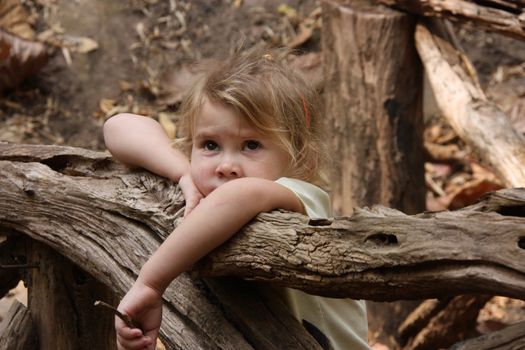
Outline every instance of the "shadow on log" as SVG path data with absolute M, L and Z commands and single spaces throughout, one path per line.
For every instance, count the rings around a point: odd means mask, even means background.
M 353 216 L 321 221 L 310 220 L 302 215 L 279 211 L 261 214 L 232 239 L 200 262 L 192 272 L 198 276 L 233 276 L 298 288 L 319 295 L 384 300 L 443 297 L 467 293 L 497 294 L 522 299 L 525 293 L 525 188 L 495 192 L 476 205 L 453 212 L 425 213 L 411 216 L 383 207 L 356 210 Z M 0 145 L 0 185 L 3 199 L 0 203 L 0 229 L 19 232 L 55 250 L 111 289 L 117 295 L 122 295 L 130 287 L 142 265 L 172 229 L 182 213 L 182 197 L 176 186 L 166 180 L 141 170 L 132 170 L 112 161 L 108 154 L 70 147 L 15 145 Z M 217 278 L 210 282 L 183 274 L 173 282 L 165 294 L 162 338 L 168 348 L 187 349 L 215 348 L 228 349 L 272 348 L 270 344 L 290 344 L 289 348 L 319 348 L 314 340 L 284 311 L 276 313 L 257 307 L 252 313 L 254 303 L 265 303 L 251 284 L 244 288 L 234 288 Z M 269 323 L 282 326 L 265 331 Z M 238 302 L 239 311 L 229 307 Z

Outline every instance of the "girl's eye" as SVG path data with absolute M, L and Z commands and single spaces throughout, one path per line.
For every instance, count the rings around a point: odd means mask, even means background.
M 214 151 L 218 149 L 218 144 L 214 141 L 208 140 L 204 142 L 204 146 L 203 146 L 205 150 L 210 151 Z
M 246 141 L 245 145 L 245 149 L 250 151 L 254 151 L 259 149 L 261 148 L 261 144 L 257 141 L 251 140 L 247 141 Z

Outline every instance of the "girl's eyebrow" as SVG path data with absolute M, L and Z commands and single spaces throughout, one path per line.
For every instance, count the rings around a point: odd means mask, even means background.
M 230 130 L 222 130 L 220 131 L 208 130 L 205 129 L 195 133 L 194 138 L 212 138 L 224 135 L 229 137 L 232 136 L 240 136 L 241 138 L 248 139 L 252 138 L 259 139 L 263 137 L 262 134 L 251 129 L 242 130 L 238 132 Z
M 196 133 L 195 132 L 194 138 L 208 138 L 216 135 L 215 133 L 208 131 L 201 131 Z

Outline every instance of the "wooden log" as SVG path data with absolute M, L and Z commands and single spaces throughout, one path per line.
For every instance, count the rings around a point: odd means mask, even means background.
M 279 211 L 258 216 L 236 236 L 197 265 L 194 273 L 210 276 L 234 276 L 274 283 L 324 295 L 382 300 L 434 297 L 472 292 L 501 294 L 517 298 L 525 296 L 525 252 L 525 189 L 498 191 L 478 205 L 455 212 L 427 213 L 411 216 L 386 208 L 360 209 L 349 217 L 319 222 L 298 214 Z M 64 256 L 120 295 L 128 289 L 143 263 L 172 229 L 181 212 L 182 198 L 176 187 L 165 180 L 144 171 L 130 170 L 112 161 L 107 154 L 69 147 L 0 145 L 0 181 L 4 201 L 0 201 L 0 229 L 13 229 L 45 244 Z M 310 335 L 266 332 L 266 322 L 285 323 L 289 320 L 281 313 L 271 313 L 250 303 L 248 298 L 234 295 L 227 301 L 203 286 L 201 282 L 184 274 L 174 281 L 165 295 L 164 323 L 161 331 L 167 348 L 213 348 L 246 349 L 272 338 L 275 344 L 285 344 Z M 233 299 L 244 309 L 235 315 L 226 315 Z M 255 309 L 260 311 L 247 320 L 242 312 Z M 296 343 L 296 348 L 305 348 L 304 343 Z M 317 348 L 313 339 L 309 348 Z
M 416 46 L 426 70 L 439 107 L 445 117 L 459 136 L 490 166 L 508 187 L 525 187 L 525 136 L 513 129 L 507 117 L 499 108 L 489 101 L 463 65 L 463 59 L 460 54 L 456 52 L 448 42 L 433 34 L 424 25 L 418 25 L 416 31 Z
M 521 0 L 486 0 L 481 2 L 472 0 L 379 0 L 379 2 L 414 14 L 425 16 L 442 17 L 462 23 L 468 23 L 486 30 L 497 32 L 520 40 L 525 40 L 524 17 L 525 2 Z
M 323 25 L 322 41 L 325 82 L 324 94 L 326 119 L 331 142 L 330 147 L 334 161 L 329 173 L 334 212 L 338 214 L 350 214 L 355 207 L 378 204 L 398 209 L 408 213 L 421 212 L 425 207 L 425 193 L 422 139 L 423 125 L 421 96 L 423 77 L 420 61 L 415 50 L 413 34 L 416 22 L 413 16 L 381 6 L 376 6 L 370 1 L 330 1 L 322 1 Z M 407 313 L 416 306 L 417 302 L 376 303 L 367 301 L 369 333 L 381 336 L 381 341 L 393 346 L 385 336 L 393 333 Z
M 52 146 L 22 146 L 0 145 L 0 158 L 11 159 L 0 164 L 0 187 L 2 192 L 0 229 L 16 227 L 19 232 L 45 244 L 68 259 L 121 296 L 129 289 L 142 265 L 172 229 L 183 205 L 182 196 L 175 186 L 169 182 L 144 171 L 134 171 L 112 161 L 107 153 L 95 152 L 76 148 Z M 278 324 L 284 319 L 289 321 L 290 314 L 281 313 L 277 314 L 260 308 L 257 315 L 243 321 L 244 327 L 249 327 L 253 331 L 244 335 L 230 319 L 240 318 L 227 315 L 222 299 L 212 295 L 200 280 L 190 279 L 185 273 L 174 281 L 164 295 L 163 324 L 161 330 L 161 339 L 168 349 L 252 349 L 252 343 L 264 344 L 263 339 L 273 339 L 275 344 L 287 344 L 290 349 L 318 349 L 318 343 L 301 327 L 288 327 L 288 333 L 277 334 L 269 331 L 266 322 Z M 236 298 L 239 307 L 248 310 L 254 309 L 244 290 L 232 291 L 230 298 Z M 26 206 L 15 209 L 17 203 L 26 202 Z M 10 173 L 19 166 L 26 167 L 18 172 Z
M 417 308 L 413 310 L 399 327 L 396 333 L 398 343 L 402 346 L 406 345 L 410 339 L 414 337 L 422 329 L 426 327 L 426 326 L 435 315 L 445 308 L 450 301 L 450 299 L 428 299 L 420 304 Z
M 324 94 L 327 129 L 332 136 L 330 146 L 334 163 L 330 171 L 330 184 L 334 210 L 337 215 L 350 213 L 354 207 L 377 204 L 399 209 L 407 213 L 416 213 L 424 210 L 424 187 L 422 136 L 423 127 L 421 98 L 422 84 L 422 70 L 414 45 L 413 33 L 415 26 L 414 17 L 383 7 L 372 6 L 366 2 L 347 2 L 328 0 L 322 2 L 323 24 L 322 40 L 325 83 Z
M 448 303 L 444 309 L 431 319 L 427 326 L 416 335 L 407 345 L 403 347 L 403 350 L 428 350 L 439 349 L 448 347 L 457 342 L 471 336 L 470 332 L 475 328 L 477 318 L 479 311 L 492 296 L 487 295 L 464 295 L 455 297 Z
M 458 343 L 451 347 L 450 350 L 517 350 L 525 348 L 525 321 L 507 327 L 501 330 L 489 333 L 485 335 Z
M 524 296 L 525 250 L 525 188 L 497 191 L 477 205 L 453 212 L 424 213 L 410 216 L 388 208 L 357 209 L 351 217 L 320 221 L 311 220 L 299 214 L 279 211 L 261 214 L 231 240 L 217 249 L 199 264 L 195 271 L 207 276 L 233 276 L 271 282 L 321 295 L 382 300 L 441 297 L 471 292 L 500 294 L 520 299 Z M 81 266 L 95 277 L 121 292 L 126 290 L 125 281 L 130 279 L 129 271 L 141 266 L 152 251 L 173 227 L 178 209 L 182 204 L 182 196 L 167 181 L 143 171 L 116 171 L 116 165 L 102 153 L 95 153 L 95 159 L 84 158 L 82 149 L 39 146 L 21 146 L 24 152 L 32 148 L 43 154 L 47 148 L 49 153 L 29 162 L 3 160 L 0 165 L 0 187 L 6 200 L 0 203 L 0 226 L 10 228 L 15 226 L 21 232 L 45 243 Z M 17 146 L 0 146 L 0 158 L 21 159 L 15 155 Z M 60 165 L 53 169 L 43 163 L 58 164 L 52 154 L 55 150 L 62 151 Z M 100 158 L 105 158 L 106 166 L 101 168 Z M 45 217 L 54 219 L 44 223 Z
M 94 307 L 94 301 L 101 299 L 115 305 L 117 300 L 113 292 L 63 257 L 45 245 L 34 241 L 30 245 L 28 262 L 38 267 L 30 270 L 28 292 L 28 303 L 30 311 L 38 336 L 40 349 L 69 350 L 116 349 L 116 336 L 114 330 L 114 315 Z
M 24 305 L 17 301 L 14 301 L 9 310 L 5 320 L 0 324 L 0 350 L 38 350 L 38 341 L 37 334 L 28 309 Z

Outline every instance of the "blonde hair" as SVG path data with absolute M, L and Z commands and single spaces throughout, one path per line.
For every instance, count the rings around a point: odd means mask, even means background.
M 314 88 L 309 86 L 297 72 L 285 62 L 286 50 L 271 50 L 251 49 L 244 52 L 237 52 L 228 60 L 205 74 L 193 87 L 183 102 L 181 108 L 182 131 L 186 134 L 182 141 L 188 151 L 192 143 L 195 121 L 206 99 L 221 103 L 232 108 L 262 132 L 275 137 L 277 142 L 290 156 L 291 162 L 288 176 L 322 185 L 322 165 L 326 157 L 325 145 L 323 141 L 323 124 L 319 117 L 319 97 Z

